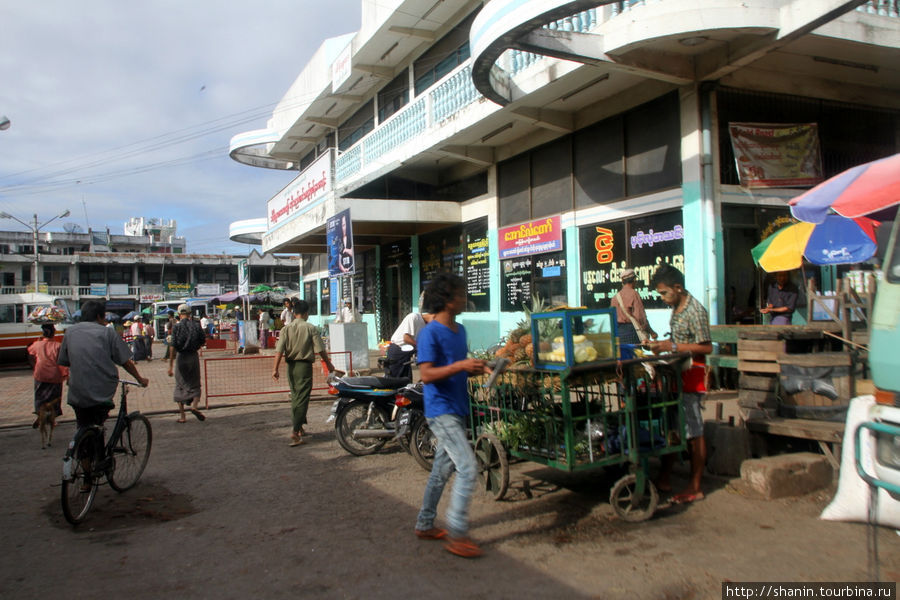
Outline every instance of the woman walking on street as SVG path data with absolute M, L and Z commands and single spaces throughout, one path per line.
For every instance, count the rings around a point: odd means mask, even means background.
M 177 422 L 185 423 L 185 405 L 190 405 L 189 411 L 200 421 L 205 420 L 205 416 L 198 409 L 201 395 L 200 366 L 198 351 L 205 343 L 205 335 L 199 323 L 191 318 L 190 308 L 185 303 L 178 306 L 179 320 L 173 327 L 172 340 L 172 354 L 169 360 L 168 376 L 173 376 L 173 364 L 175 368 L 175 379 L 174 400 L 179 406 L 179 417 Z

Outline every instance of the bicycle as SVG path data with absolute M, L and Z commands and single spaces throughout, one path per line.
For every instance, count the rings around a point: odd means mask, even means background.
M 101 478 L 105 477 L 111 488 L 120 493 L 134 487 L 145 469 L 149 458 L 152 442 L 152 430 L 148 419 L 138 411 L 127 414 L 127 385 L 141 385 L 131 381 L 119 380 L 121 387 L 119 411 L 112 433 L 104 446 L 104 427 L 94 425 L 78 429 L 64 457 L 61 496 L 63 514 L 69 523 L 76 525 L 85 519 L 94 501 Z

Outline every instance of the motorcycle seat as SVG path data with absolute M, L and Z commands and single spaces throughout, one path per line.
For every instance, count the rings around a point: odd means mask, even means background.
M 356 377 L 345 377 L 341 379 L 341 382 L 349 387 L 388 389 L 398 389 L 410 384 L 409 378 L 401 378 L 370 376 L 358 376 Z

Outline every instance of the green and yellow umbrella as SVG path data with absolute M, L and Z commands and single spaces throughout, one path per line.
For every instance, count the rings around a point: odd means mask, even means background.
M 872 256 L 876 251 L 875 232 L 878 222 L 864 217 L 850 219 L 836 215 L 828 215 L 823 222 L 819 224 L 800 222 L 784 227 L 764 240 L 750 251 L 755 262 L 767 272 L 787 271 L 800 268 L 805 257 L 809 262 L 818 265 L 845 264 L 863 262 Z

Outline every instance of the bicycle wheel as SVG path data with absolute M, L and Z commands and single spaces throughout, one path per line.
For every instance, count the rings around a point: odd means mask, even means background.
M 413 427 L 411 435 L 410 452 L 418 464 L 425 470 L 430 472 L 432 468 L 436 449 L 437 440 L 430 428 L 424 416 L 421 416 Z
M 148 418 L 136 412 L 128 415 L 124 429 L 112 449 L 113 464 L 109 472 L 108 479 L 111 487 L 119 493 L 129 489 L 135 485 L 143 473 L 149 458 L 152 442 L 152 431 Z
M 100 474 L 93 472 L 92 466 L 96 461 L 98 450 L 101 446 L 102 440 L 98 432 L 93 429 L 86 429 L 78 436 L 72 449 L 68 472 L 64 474 L 61 489 L 61 502 L 63 513 L 67 521 L 74 525 L 83 521 L 92 506 L 97 490 L 97 482 Z
M 369 413 L 369 403 L 360 401 L 354 401 L 349 404 L 338 414 L 335 425 L 338 442 L 347 452 L 357 456 L 363 456 L 372 454 L 382 448 L 390 436 L 384 437 L 354 437 L 354 431 L 361 430 L 388 430 L 389 416 L 380 407 L 372 405 L 371 417 Z

